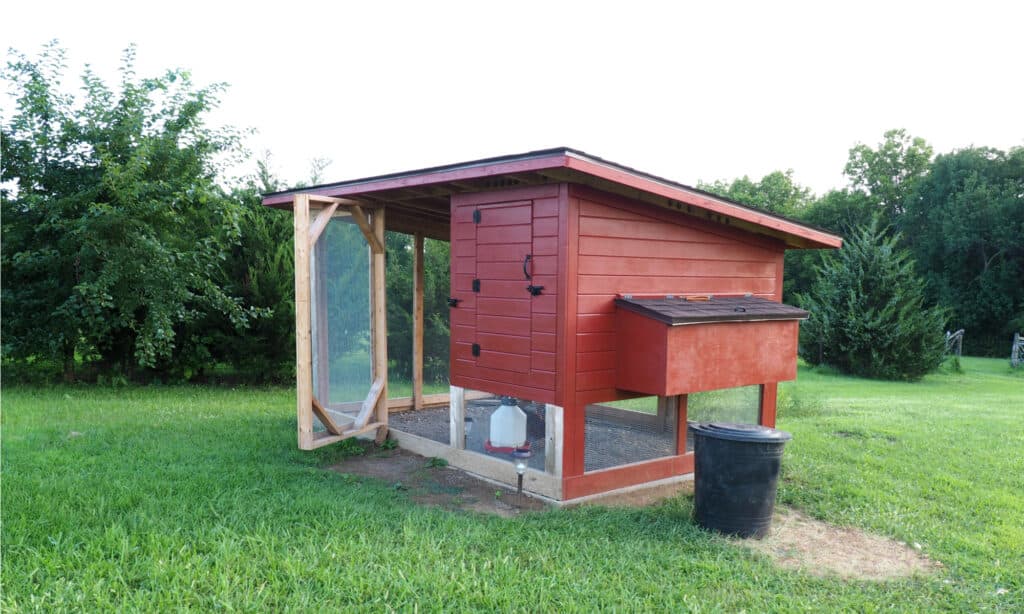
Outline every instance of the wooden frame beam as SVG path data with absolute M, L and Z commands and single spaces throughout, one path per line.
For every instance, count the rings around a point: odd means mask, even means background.
M 372 410 L 376 408 L 384 387 L 384 378 L 378 375 L 375 379 L 366 398 L 363 402 L 354 423 L 354 428 L 362 428 L 369 422 L 369 418 Z
M 371 314 L 373 374 L 374 379 L 381 381 L 381 389 L 375 404 L 376 422 L 382 425 L 377 430 L 376 441 L 381 444 L 387 436 L 388 412 L 387 396 L 388 382 L 387 349 L 386 287 L 385 235 L 385 208 L 378 208 L 373 211 L 370 222 L 373 239 L 367 241 L 376 249 L 371 252 Z M 364 214 L 360 207 L 352 207 L 353 217 Z
M 311 327 L 310 278 L 310 259 L 308 235 L 309 229 L 309 194 L 296 194 L 293 199 L 294 260 L 295 264 L 296 378 L 297 402 L 297 435 L 299 448 L 306 450 L 313 449 L 312 400 L 312 350 Z
M 309 233 L 309 242 L 311 246 L 314 245 L 321 234 L 326 227 L 335 211 L 336 211 L 340 203 L 333 203 L 326 207 L 321 209 L 310 226 Z
M 354 220 L 370 246 L 373 253 L 375 255 L 384 253 L 384 241 L 383 236 L 378 237 L 375 228 L 376 225 L 371 226 L 371 222 L 369 221 L 363 208 L 357 205 L 353 205 L 350 209 Z M 373 217 L 376 218 L 379 211 L 382 218 L 383 208 L 375 210 Z

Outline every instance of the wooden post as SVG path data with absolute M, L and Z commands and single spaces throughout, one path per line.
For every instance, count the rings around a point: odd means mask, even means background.
M 449 402 L 450 424 L 450 444 L 453 448 L 460 449 L 465 449 L 465 392 L 464 388 L 455 386 L 450 386 Z
M 676 421 L 677 427 L 676 436 L 677 446 L 676 455 L 683 455 L 687 453 L 687 444 L 688 424 L 687 413 L 688 395 L 684 394 L 676 397 L 677 401 L 677 416 Z
M 423 364 L 424 342 L 424 236 L 417 232 L 414 236 L 413 263 L 413 318 L 412 325 L 413 333 L 412 346 L 413 410 L 423 409 Z
M 776 423 L 777 401 L 777 382 L 761 384 L 759 423 L 764 426 L 774 428 Z
M 657 411 L 656 415 L 658 419 L 659 425 L 665 432 L 675 426 L 678 401 L 678 396 L 661 396 L 659 395 L 657 399 Z
M 563 420 L 563 407 L 546 403 L 545 408 L 546 437 L 545 448 L 545 472 L 561 478 L 562 472 Z
M 312 449 L 313 434 L 312 419 L 312 367 L 310 286 L 309 220 L 309 195 L 299 194 L 293 197 L 293 207 L 295 286 L 296 356 L 296 370 L 298 445 L 300 449 Z
M 385 216 L 383 208 L 376 208 L 372 214 L 372 226 L 374 241 L 370 241 L 372 264 L 371 276 L 372 292 L 371 296 L 373 340 L 373 378 L 382 380 L 382 388 L 376 404 L 375 418 L 382 425 L 378 430 L 376 439 L 379 444 L 387 437 L 388 412 L 387 405 L 387 334 L 385 264 Z

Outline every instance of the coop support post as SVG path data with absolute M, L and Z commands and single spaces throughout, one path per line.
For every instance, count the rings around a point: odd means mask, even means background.
M 381 425 L 377 430 L 377 442 L 381 444 L 387 435 L 388 413 L 387 397 L 388 391 L 386 307 L 385 252 L 385 214 L 383 208 L 376 208 L 371 215 L 372 234 L 373 240 L 367 237 L 371 249 L 372 269 L 371 274 L 372 294 L 372 315 L 371 319 L 373 335 L 373 379 L 381 382 L 381 389 L 375 405 L 375 419 Z M 354 218 L 356 210 L 362 212 L 357 205 L 352 208 Z
M 464 388 L 456 386 L 450 386 L 449 400 L 450 428 L 450 445 L 457 449 L 465 449 L 465 392 Z
M 778 386 L 777 382 L 761 384 L 760 395 L 760 402 L 759 423 L 764 426 L 774 428 L 776 423 L 777 401 L 777 390 Z
M 413 410 L 419 410 L 424 407 L 423 390 L 424 319 L 424 236 L 417 232 L 414 236 L 413 263 L 413 318 L 412 322 L 413 334 L 412 344 L 413 390 Z
M 296 367 L 298 445 L 300 449 L 312 449 L 313 430 L 312 421 L 312 355 L 311 328 L 310 279 L 309 206 L 309 196 L 304 194 L 299 194 L 293 197 L 294 256 L 295 276 Z
M 676 414 L 676 455 L 685 455 L 687 451 L 688 419 L 687 413 L 688 399 L 688 395 L 684 394 L 675 397 L 677 409 Z
M 557 477 L 562 476 L 563 418 L 563 408 L 557 405 L 545 404 L 545 431 L 546 435 L 545 450 L 545 471 Z

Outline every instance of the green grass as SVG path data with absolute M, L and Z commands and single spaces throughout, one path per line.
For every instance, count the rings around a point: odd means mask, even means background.
M 799 382 L 783 386 L 779 426 L 795 434 L 786 451 L 779 500 L 827 520 L 917 543 L 947 567 L 933 576 L 876 583 L 824 579 L 778 568 L 761 556 L 693 526 L 691 498 L 682 497 L 642 510 L 590 508 L 546 512 L 509 519 L 417 507 L 392 485 L 320 470 L 353 450 L 343 445 L 308 454 L 295 449 L 293 393 L 284 389 L 5 387 L 2 402 L 2 611 L 81 610 L 343 610 L 628 611 L 877 611 L 1022 611 L 1024 604 L 1024 381 L 1002 361 L 967 358 L 963 374 L 935 374 L 916 384 L 870 382 L 801 368 Z

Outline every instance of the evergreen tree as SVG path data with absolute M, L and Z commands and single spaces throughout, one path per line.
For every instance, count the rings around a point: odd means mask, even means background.
M 853 234 L 839 252 L 826 258 L 809 293 L 798 297 L 800 304 L 812 313 L 801 329 L 800 354 L 810 363 L 831 365 L 846 373 L 865 377 L 900 380 L 916 380 L 937 367 L 943 359 L 945 311 L 937 307 L 926 307 L 924 301 L 924 283 L 915 275 L 913 262 L 908 251 L 898 248 L 899 234 L 889 235 L 876 216 L 869 224 Z

